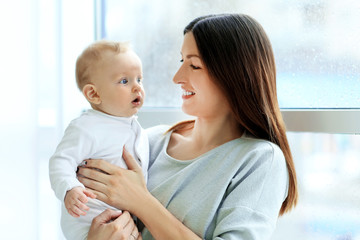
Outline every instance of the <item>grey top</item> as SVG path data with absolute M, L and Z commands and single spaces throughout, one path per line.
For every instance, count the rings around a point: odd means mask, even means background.
M 203 239 L 212 239 L 263 240 L 270 239 L 275 228 L 280 208 L 287 195 L 288 187 L 288 174 L 284 155 L 278 146 L 268 141 L 257 139 L 245 134 L 241 138 L 235 139 L 213 149 L 194 159 L 188 160 L 177 160 L 167 154 L 167 149 L 171 133 L 163 134 L 169 126 L 158 126 L 147 129 L 150 146 L 150 158 L 148 176 L 148 189 L 166 208 L 184 224 Z M 145 228 L 143 234 L 143 239 L 154 239 Z

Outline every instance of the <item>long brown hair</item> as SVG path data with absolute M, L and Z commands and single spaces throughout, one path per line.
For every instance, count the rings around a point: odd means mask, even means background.
M 240 128 L 247 131 L 258 138 L 269 140 L 280 147 L 285 157 L 289 176 L 289 182 L 288 195 L 280 210 L 279 215 L 283 214 L 296 205 L 298 197 L 296 174 L 292 156 L 286 134 L 285 125 L 278 104 L 276 86 L 276 69 L 274 56 L 271 44 L 263 28 L 256 20 L 249 16 L 241 14 L 222 14 L 203 16 L 195 19 L 185 28 L 184 33 L 192 32 L 194 36 L 200 55 L 209 72 L 212 80 L 223 92 L 227 99 Z M 178 130 L 192 126 L 193 121 L 185 121 L 175 125 L 170 130 Z

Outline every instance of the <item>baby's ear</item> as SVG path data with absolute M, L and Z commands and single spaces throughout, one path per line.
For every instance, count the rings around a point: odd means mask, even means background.
M 87 84 L 83 87 L 82 91 L 87 100 L 91 103 L 96 105 L 101 103 L 101 99 L 99 95 L 95 86 L 96 85 L 91 84 Z

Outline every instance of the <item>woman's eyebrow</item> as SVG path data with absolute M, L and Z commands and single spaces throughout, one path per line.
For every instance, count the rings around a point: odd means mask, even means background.
M 191 59 L 189 58 L 195 57 L 201 59 L 199 55 L 195 54 L 188 54 L 187 56 L 186 54 L 186 59 Z M 181 56 L 183 56 L 182 52 L 180 52 Z
M 185 57 L 188 59 L 189 59 L 193 57 L 195 57 L 199 58 L 201 57 L 195 54 L 190 54 Z

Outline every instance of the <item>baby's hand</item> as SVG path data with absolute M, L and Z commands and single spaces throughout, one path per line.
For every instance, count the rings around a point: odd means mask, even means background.
M 80 217 L 80 215 L 86 215 L 86 211 L 90 210 L 88 209 L 90 208 L 86 205 L 84 204 L 88 202 L 88 201 L 87 197 L 96 198 L 95 194 L 81 187 L 74 187 L 74 188 L 70 190 L 66 193 L 65 200 L 64 199 L 65 206 L 69 214 L 74 217 Z

